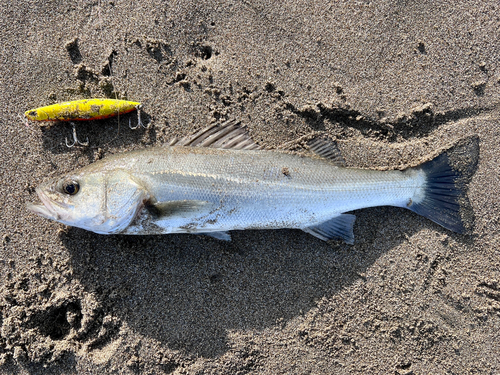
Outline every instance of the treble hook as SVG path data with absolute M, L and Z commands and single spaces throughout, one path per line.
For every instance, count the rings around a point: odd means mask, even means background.
M 134 108 L 136 108 L 138 117 L 138 123 L 134 128 L 131 124 L 131 120 L 129 117 L 129 128 L 133 130 L 135 130 L 141 127 L 145 129 L 148 127 L 144 125 L 141 120 L 141 113 L 142 105 L 138 105 Z
M 77 137 L 76 132 L 76 128 L 74 123 L 71 123 L 71 124 L 73 128 L 73 143 L 70 145 L 68 144 L 67 137 L 65 138 L 66 146 L 69 148 L 71 148 L 78 144 L 79 145 L 84 146 L 88 146 L 89 144 L 88 136 L 86 142 L 80 142 Z
M 26 127 L 29 127 L 29 124 L 28 119 L 25 118 L 19 114 L 18 115 L 18 116 L 23 123 Z

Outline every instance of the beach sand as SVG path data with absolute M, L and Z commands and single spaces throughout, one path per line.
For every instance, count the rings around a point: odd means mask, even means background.
M 0 374 L 500 374 L 500 172 L 499 108 L 500 80 L 500 4 L 496 1 L 264 1 L 260 0 L 198 1 L 0 1 L 0 135 L 1 139 Z M 321 241 L 299 230 L 235 231 L 230 243 L 192 234 L 141 237 L 105 236 L 51 222 L 27 211 L 25 203 L 36 201 L 35 187 L 47 177 L 65 173 L 110 154 L 157 145 L 227 119 L 240 119 L 257 142 L 268 148 L 301 149 L 300 137 L 316 132 L 336 138 L 349 167 L 396 168 L 417 164 L 462 141 L 479 159 L 469 185 L 469 199 L 476 219 L 469 234 L 459 236 L 410 211 L 389 206 L 356 211 L 355 245 Z M 135 113 L 112 119 L 77 124 L 77 135 L 91 146 L 66 148 L 65 137 L 72 138 L 69 123 L 25 125 L 18 115 L 42 105 L 91 97 L 117 97 L 142 102 L 148 129 L 129 129 L 138 122 Z

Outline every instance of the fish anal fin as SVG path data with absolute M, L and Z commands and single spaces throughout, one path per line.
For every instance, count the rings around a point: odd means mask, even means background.
M 356 216 L 351 214 L 342 214 L 320 224 L 306 228 L 302 228 L 302 230 L 322 240 L 327 241 L 335 238 L 339 238 L 348 244 L 354 244 L 354 240 L 353 227 Z
M 213 124 L 192 135 L 187 136 L 179 140 L 173 140 L 168 144 L 171 146 L 202 147 L 208 147 L 226 149 L 239 149 L 252 150 L 261 148 L 249 135 L 246 128 L 242 126 L 240 121 L 230 120 L 222 124 Z
M 180 200 L 176 201 L 171 201 L 150 203 L 146 205 L 147 210 L 149 211 L 151 215 L 157 218 L 163 218 L 175 216 L 186 217 L 190 217 L 194 215 L 200 216 L 198 215 L 208 214 L 213 208 L 213 204 L 207 201 L 195 200 Z
M 338 147 L 337 143 L 329 138 L 322 136 L 324 137 L 318 137 L 310 141 L 308 144 L 309 149 L 315 154 L 319 156 L 328 160 L 334 164 L 341 167 L 345 167 L 346 165 L 345 161 Z
M 222 232 L 214 232 L 198 233 L 200 234 L 212 237 L 213 238 L 224 241 L 231 241 L 231 236 L 229 232 L 225 231 L 220 231 Z

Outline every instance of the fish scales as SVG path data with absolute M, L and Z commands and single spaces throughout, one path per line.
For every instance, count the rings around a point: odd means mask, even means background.
M 198 220 L 187 218 L 176 223 L 180 227 L 190 224 L 189 232 L 205 232 L 251 228 L 299 228 L 323 222 L 332 217 L 341 213 L 369 206 L 388 205 L 405 206 L 421 184 L 422 175 L 417 172 L 379 171 L 340 168 L 324 160 L 268 151 L 248 151 L 179 147 L 164 147 L 132 152 L 126 158 L 120 157 L 90 165 L 89 170 L 113 170 L 119 168 L 125 169 L 145 186 L 151 197 L 158 201 L 195 200 L 211 202 L 214 206 L 214 211 Z M 175 230 L 166 218 L 155 223 L 169 233 L 186 231 L 182 229 Z M 141 228 L 131 226 L 125 233 L 141 233 Z

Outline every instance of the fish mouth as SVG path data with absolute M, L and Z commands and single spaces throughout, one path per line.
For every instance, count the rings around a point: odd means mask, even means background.
M 38 204 L 28 203 L 26 206 L 28 210 L 45 218 L 58 221 L 61 220 L 61 216 L 57 209 L 58 207 L 64 209 L 65 205 L 57 202 L 53 202 L 43 191 L 42 189 L 36 188 L 36 192 L 38 196 L 42 203 L 43 204 Z

